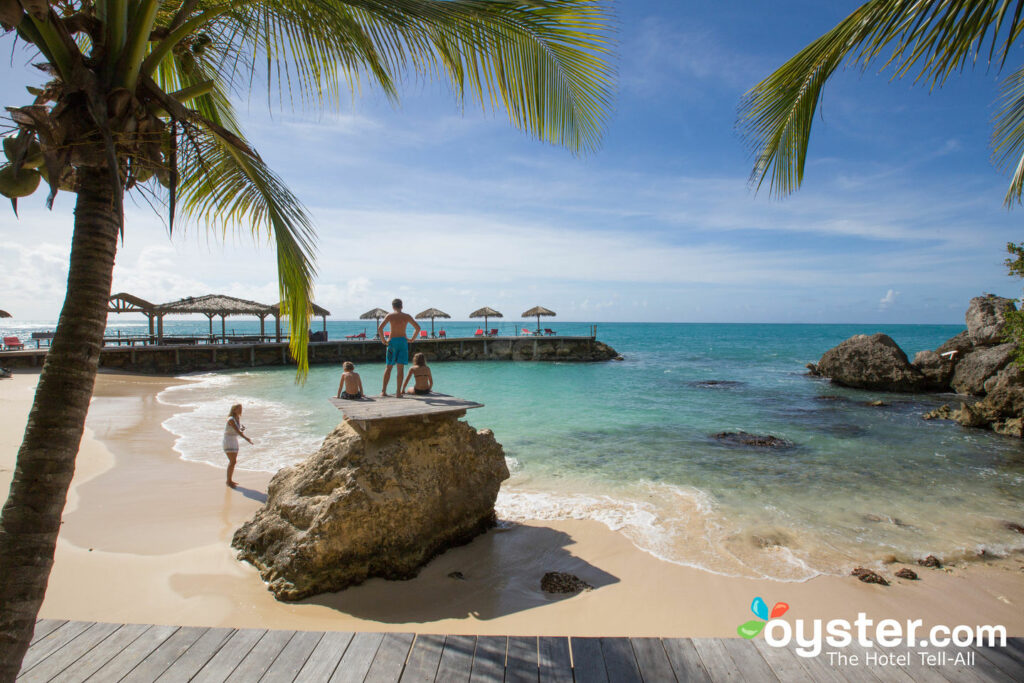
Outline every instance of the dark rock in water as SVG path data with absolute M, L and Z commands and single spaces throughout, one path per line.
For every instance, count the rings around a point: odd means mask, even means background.
M 1024 438 L 1024 419 L 1020 418 L 1012 418 L 1002 421 L 996 421 L 991 424 L 992 431 L 1005 436 L 1009 436 L 1019 438 Z
M 857 567 L 850 573 L 861 581 L 865 583 L 877 584 L 885 586 L 889 585 L 888 581 L 878 574 L 872 571 L 862 567 Z
M 1008 521 L 1003 524 L 1008 530 L 1016 532 L 1020 534 L 1024 534 L 1024 525 L 1013 522 Z
M 940 407 L 926 413 L 922 416 L 924 420 L 942 419 L 949 420 L 953 419 L 953 412 L 951 408 L 948 404 L 945 404 Z
M 744 386 L 746 382 L 727 380 L 700 380 L 698 381 L 688 382 L 688 385 L 693 387 L 702 388 L 724 389 Z
M 988 412 L 980 402 L 973 405 L 962 403 L 959 409 L 952 413 L 952 418 L 959 424 L 966 427 L 987 427 L 997 417 Z
M 987 380 L 984 384 L 985 397 L 984 402 L 996 412 L 1009 417 L 1020 417 L 1024 410 L 1024 370 L 1015 364 L 1009 364 L 993 377 Z
M 808 371 L 808 374 L 812 376 L 820 376 L 820 374 L 815 363 L 807 363 L 805 366 Z
M 965 354 L 957 363 L 950 384 L 951 388 L 958 393 L 974 395 L 984 395 L 986 381 L 993 377 L 1009 364 L 1012 358 L 1015 345 L 1011 343 L 994 346 L 978 348 Z
M 916 353 L 912 364 L 925 378 L 925 389 L 933 391 L 947 391 L 956 366 L 957 355 L 950 357 L 941 355 L 935 351 L 926 350 Z
M 819 395 L 814 397 L 814 400 L 818 401 L 827 402 L 839 402 L 845 401 L 849 400 L 842 396 L 832 395 Z
M 920 391 L 927 383 L 923 374 L 909 363 L 905 354 L 891 338 L 883 334 L 868 335 L 856 335 L 825 352 L 815 369 L 819 375 L 830 378 L 834 383 L 855 388 L 885 391 L 908 392 Z
M 875 400 L 871 401 L 867 401 L 864 405 L 871 407 L 887 407 L 891 405 L 891 404 L 881 400 Z
M 370 423 L 365 432 L 346 420 L 325 439 L 319 451 L 298 465 L 280 470 L 271 480 L 266 504 L 235 533 L 232 543 L 240 558 L 253 564 L 278 600 L 296 600 L 320 593 L 337 591 L 371 578 L 412 579 L 430 559 L 449 548 L 463 544 L 495 525 L 494 504 L 502 481 L 509 477 L 503 450 L 489 430 L 476 430 L 458 419 L 458 413 L 425 420 L 422 415 Z
M 883 516 L 869 513 L 862 516 L 866 521 L 874 523 L 888 523 L 901 528 L 914 528 L 913 525 L 907 523 L 898 518 Z
M 448 578 L 459 580 L 465 580 L 465 577 L 462 572 L 458 571 L 454 571 L 447 574 Z
M 742 432 L 723 432 L 712 435 L 712 438 L 729 445 L 761 448 L 786 449 L 794 447 L 793 442 L 771 435 L 759 435 L 747 433 Z
M 588 591 L 594 589 L 591 585 L 572 574 L 560 572 L 546 572 L 542 578 L 540 583 L 542 591 L 549 593 L 576 593 L 582 591 Z
M 920 566 L 931 568 L 939 569 L 943 566 L 941 562 L 935 555 L 929 555 L 922 559 L 918 559 L 917 562 Z
M 1003 341 L 1003 337 L 1005 326 L 1005 317 L 1008 312 L 1017 310 L 1015 302 L 1011 299 L 986 294 L 985 296 L 972 298 L 965 316 L 969 336 L 974 345 L 985 345 L 998 344 Z
M 903 568 L 898 571 L 895 574 L 896 577 L 909 580 L 918 580 L 918 575 L 913 571 L 908 568 Z
M 623 361 L 625 360 L 623 356 L 619 355 L 617 355 L 611 360 L 618 361 Z

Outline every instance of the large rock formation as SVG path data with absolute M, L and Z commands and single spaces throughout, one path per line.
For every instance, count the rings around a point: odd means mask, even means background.
M 368 423 L 366 432 L 346 420 L 327 437 L 319 451 L 300 464 L 280 471 L 271 481 L 265 506 L 235 533 L 232 543 L 241 558 L 253 564 L 278 600 L 295 600 L 322 592 L 337 591 L 372 577 L 404 579 L 413 577 L 426 562 L 448 548 L 465 543 L 495 524 L 494 504 L 501 482 L 509 477 L 502 448 L 489 430 L 477 431 L 452 416 L 400 418 Z
M 987 380 L 993 377 L 1011 362 L 1015 344 L 1008 343 L 995 346 L 976 348 L 964 354 L 962 358 L 955 361 L 955 368 L 949 385 L 956 393 L 971 395 L 982 395 L 986 392 L 984 386 Z
M 918 351 L 912 363 L 907 364 L 905 355 L 891 338 L 881 334 L 854 336 L 826 352 L 819 363 L 807 365 L 812 374 L 831 378 L 834 383 L 857 388 L 906 392 L 927 391 L 950 392 L 985 398 L 976 402 L 963 401 L 958 409 L 944 406 L 925 415 L 925 419 L 953 419 L 963 426 L 989 428 L 1001 433 L 1021 437 L 1024 433 L 1024 370 L 1014 364 L 1015 343 L 1004 343 L 1007 313 L 1017 310 L 1013 300 L 988 294 L 972 299 L 965 315 L 967 329 L 948 340 L 933 351 Z
M 906 355 L 889 336 L 880 333 L 872 335 L 855 335 L 826 352 L 818 363 L 811 368 L 812 373 L 829 378 L 835 383 L 845 386 L 864 389 L 903 392 L 921 391 L 927 383 L 922 372 L 910 364 Z
M 1016 305 L 1013 300 L 989 294 L 972 299 L 965 316 L 969 336 L 974 345 L 984 345 L 997 344 L 1003 341 L 1003 333 L 1006 313 L 1016 310 Z

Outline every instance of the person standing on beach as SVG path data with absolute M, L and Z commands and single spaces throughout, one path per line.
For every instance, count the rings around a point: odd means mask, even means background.
M 238 484 L 232 480 L 239 448 L 238 437 L 243 438 L 252 445 L 253 441 L 244 434 L 245 428 L 240 422 L 242 411 L 242 404 L 235 404 L 231 409 L 226 424 L 223 439 L 223 448 L 229 461 L 226 485 L 234 489 Z
M 389 382 L 393 366 L 398 365 L 396 396 L 400 399 L 403 395 L 402 387 L 404 376 L 404 370 L 409 358 L 409 343 L 420 333 L 420 326 L 413 317 L 402 312 L 403 302 L 397 298 L 392 301 L 393 312 L 387 315 L 381 322 L 377 330 L 377 335 L 387 348 L 386 355 L 386 365 L 381 396 L 387 396 L 387 386 Z M 384 338 L 384 327 L 390 325 L 390 341 Z M 407 329 L 410 324 L 414 329 L 412 337 L 407 337 Z

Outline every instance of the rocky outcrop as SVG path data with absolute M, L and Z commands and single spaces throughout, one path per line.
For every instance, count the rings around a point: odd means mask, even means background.
M 411 579 L 426 562 L 448 548 L 465 543 L 495 524 L 494 504 L 501 482 L 509 477 L 502 448 L 489 430 L 477 431 L 451 414 L 427 419 L 421 416 L 372 422 L 366 432 L 346 420 L 327 437 L 319 451 L 300 464 L 280 471 L 270 482 L 266 505 L 235 533 L 232 543 L 240 558 L 253 564 L 278 600 L 295 600 L 320 593 L 340 590 L 373 577 Z
M 989 294 L 972 299 L 965 315 L 968 335 L 974 345 L 984 345 L 997 344 L 1003 341 L 1006 313 L 1017 310 L 1013 300 Z
M 834 383 L 854 388 L 901 392 L 913 392 L 923 390 L 928 382 L 921 371 L 910 364 L 905 353 L 889 336 L 880 333 L 872 335 L 855 335 L 826 352 L 812 370 L 814 374 L 831 379 Z
M 924 389 L 932 391 L 943 391 L 947 389 L 954 373 L 954 364 L 951 358 L 941 356 L 937 351 L 926 350 L 917 353 L 911 365 L 920 372 L 924 379 Z
M 1011 362 L 1015 345 L 1008 343 L 994 346 L 976 348 L 964 354 L 962 358 L 955 362 L 955 368 L 948 385 L 958 393 L 970 395 L 983 395 L 985 391 L 985 383 Z
M 771 435 L 764 435 L 752 434 L 741 431 L 739 432 L 723 432 L 712 435 L 712 438 L 722 443 L 733 446 L 776 449 L 789 449 L 795 447 L 794 443 L 785 439 Z

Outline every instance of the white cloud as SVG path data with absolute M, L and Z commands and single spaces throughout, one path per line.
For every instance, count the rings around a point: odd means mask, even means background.
M 891 307 L 896 301 L 900 293 L 890 288 L 880 301 L 879 306 L 880 310 L 885 310 Z

